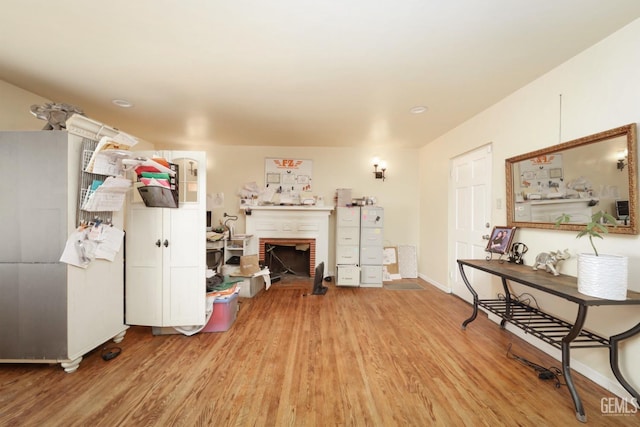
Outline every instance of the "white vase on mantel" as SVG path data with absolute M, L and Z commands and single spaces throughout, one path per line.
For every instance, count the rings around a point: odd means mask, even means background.
M 627 295 L 628 269 L 628 257 L 624 256 L 616 255 L 601 254 L 597 256 L 590 253 L 582 253 L 578 255 L 577 275 L 578 291 L 583 294 L 595 297 L 612 300 L 625 300 Z

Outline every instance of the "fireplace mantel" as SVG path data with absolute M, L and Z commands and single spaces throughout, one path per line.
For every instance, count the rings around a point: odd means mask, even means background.
M 282 205 L 284 206 L 276 205 L 258 205 L 254 206 L 248 206 L 244 207 L 245 213 L 248 211 L 252 214 L 255 211 L 275 211 L 279 212 L 298 211 L 320 211 L 318 212 L 326 211 L 327 215 L 334 210 L 333 206 L 300 205 Z
M 255 237 L 251 241 L 253 253 L 259 253 L 258 245 L 261 239 L 315 239 L 315 258 L 316 265 L 321 262 L 325 262 L 325 272 L 328 268 L 329 240 L 329 217 L 334 206 L 248 206 L 245 209 L 245 217 L 246 233 Z

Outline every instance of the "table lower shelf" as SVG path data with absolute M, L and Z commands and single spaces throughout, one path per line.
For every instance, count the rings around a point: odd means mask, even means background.
M 561 350 L 562 339 L 567 336 L 573 327 L 573 325 L 563 320 L 548 314 L 536 308 L 518 301 L 512 301 L 508 302 L 503 299 L 478 300 L 478 306 L 481 307 L 503 319 L 502 326 L 504 326 L 504 322 L 509 322 L 528 333 Z M 609 340 L 606 338 L 585 330 L 581 330 L 579 335 L 571 343 L 571 348 L 609 347 Z

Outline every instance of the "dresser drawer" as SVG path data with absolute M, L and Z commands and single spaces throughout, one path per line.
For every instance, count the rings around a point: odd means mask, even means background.
M 364 246 L 360 248 L 360 265 L 383 265 L 383 248 L 380 246 Z
M 360 286 L 365 287 L 382 287 L 382 274 L 383 272 L 381 264 L 380 266 L 361 266 L 360 277 Z
M 361 223 L 362 227 L 378 227 L 382 228 L 384 224 L 384 209 L 381 207 L 363 207 L 361 214 Z
M 353 264 L 357 265 L 360 261 L 359 256 L 359 247 L 356 245 L 340 245 L 336 247 L 336 264 Z
M 383 247 L 383 233 L 381 228 L 362 228 L 361 232 L 360 241 L 360 246 L 378 246 Z
M 337 214 L 336 227 L 360 227 L 360 209 L 357 207 L 337 207 Z
M 337 272 L 336 285 L 341 286 L 359 286 L 360 272 L 360 268 L 353 266 L 345 266 L 337 265 Z
M 339 245 L 358 245 L 360 236 L 359 228 L 355 227 L 341 227 L 337 229 L 337 233 L 336 243 Z

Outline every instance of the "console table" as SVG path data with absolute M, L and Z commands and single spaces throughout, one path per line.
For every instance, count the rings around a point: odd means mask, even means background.
M 572 380 L 570 365 L 570 348 L 583 348 L 608 347 L 611 370 L 622 386 L 639 402 L 640 395 L 626 380 L 619 369 L 618 350 L 619 342 L 640 333 L 640 323 L 626 331 L 608 338 L 583 330 L 588 307 L 593 306 L 620 305 L 640 305 L 640 293 L 629 291 L 626 300 L 610 300 L 584 295 L 577 291 L 577 278 L 565 275 L 554 276 L 542 270 L 534 271 L 532 267 L 499 261 L 475 260 L 457 260 L 462 279 L 473 296 L 473 314 L 461 324 L 463 329 L 476 318 L 479 306 L 502 318 L 500 325 L 503 329 L 507 321 L 562 351 L 562 372 L 574 403 L 577 419 L 585 423 L 587 418 L 580 398 Z M 512 300 L 506 281 L 512 281 L 567 300 L 577 304 L 578 310 L 575 322 L 572 324 L 521 302 Z M 470 283 L 465 273 L 464 267 L 476 269 L 500 277 L 504 290 L 505 299 L 480 299 Z

